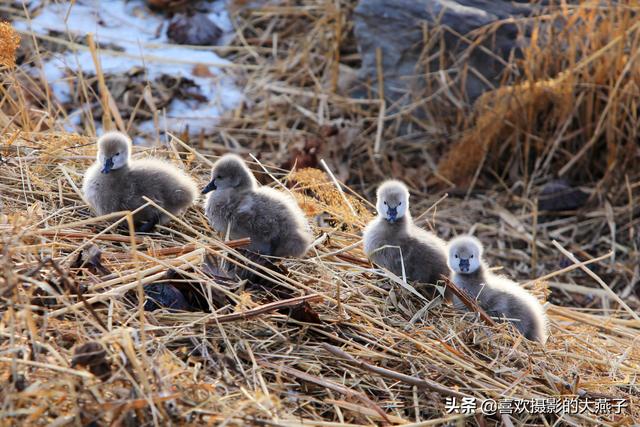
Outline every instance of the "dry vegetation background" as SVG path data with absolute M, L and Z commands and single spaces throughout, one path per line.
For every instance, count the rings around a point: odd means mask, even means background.
M 273 176 L 293 191 L 314 224 L 318 241 L 306 259 L 282 261 L 272 270 L 237 251 L 238 242 L 225 243 L 212 233 L 199 207 L 150 236 L 134 236 L 91 216 L 79 193 L 83 171 L 94 156 L 95 117 L 109 127 L 131 118 L 134 107 L 108 95 L 113 76 L 81 76 L 78 102 L 90 105 L 82 135 L 65 133 L 57 122 L 67 111 L 51 99 L 46 84 L 22 70 L 57 45 L 23 35 L 17 54 L 18 36 L 7 23 L 0 25 L 2 79 L 0 113 L 0 424 L 107 425 L 185 424 L 291 426 L 414 425 L 632 425 L 640 422 L 638 374 L 640 359 L 638 293 L 639 271 L 637 201 L 640 184 L 638 133 L 640 27 L 637 2 L 561 4 L 516 23 L 531 32 L 532 44 L 508 63 L 502 85 L 470 104 L 459 89 L 467 71 L 464 60 L 437 49 L 445 28 L 428 28 L 424 56 L 425 92 L 409 94 L 410 102 L 387 106 L 372 87 L 368 99 L 352 98 L 347 90 L 360 63 L 352 30 L 353 1 L 303 1 L 250 7 L 239 0 L 231 3 L 236 29 L 234 41 L 220 51 L 235 64 L 233 72 L 250 100 L 228 115 L 213 135 L 173 135 L 167 147 L 138 149 L 140 153 L 168 157 L 205 183 L 211 160 L 230 149 L 257 156 L 252 166 L 263 183 L 274 184 Z M 405 180 L 412 189 L 413 211 L 421 224 L 446 238 L 472 231 L 488 245 L 488 259 L 547 300 L 552 334 L 545 348 L 524 340 L 505 325 L 491 327 L 443 306 L 429 307 L 396 278 L 369 265 L 358 243 L 360 230 L 374 212 L 370 202 L 376 185 L 389 175 Z M 578 414 L 487 416 L 444 413 L 446 396 L 484 398 L 533 397 L 627 398 L 630 406 L 619 415 Z M 192 312 L 143 311 L 142 286 L 168 282 L 192 295 L 200 306 Z M 587 194 L 572 210 L 548 212 L 538 209 L 542 188 L 560 177 L 570 184 L 569 200 Z M 221 260 L 245 266 L 264 277 L 256 284 L 216 277 L 209 266 Z M 431 69 L 434 54 L 443 66 L 459 69 L 460 81 L 445 81 Z M 490 40 L 492 27 L 467 36 L 474 41 Z M 25 11 L 8 1 L 1 11 L 18 16 Z M 132 93 L 142 97 L 144 88 L 133 85 Z M 128 217 L 116 215 L 121 226 Z

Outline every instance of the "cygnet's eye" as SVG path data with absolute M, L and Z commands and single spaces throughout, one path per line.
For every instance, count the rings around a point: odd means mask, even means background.
M 455 258 L 459 258 L 458 254 L 455 254 Z
M 474 255 L 470 255 L 470 258 L 474 258 Z
M 399 202 L 398 205 L 399 206 L 403 203 L 401 202 Z
M 385 204 L 383 205 L 387 205 L 387 202 L 386 201 L 382 202 Z
M 120 154 L 120 152 L 118 152 L 114 155 L 117 156 L 121 155 Z
M 221 175 L 217 175 L 216 179 L 223 179 L 223 176 Z

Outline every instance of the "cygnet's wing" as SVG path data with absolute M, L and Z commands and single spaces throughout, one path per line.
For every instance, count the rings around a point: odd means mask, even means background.
M 440 280 L 442 275 L 449 276 L 449 270 L 446 261 L 446 246 L 444 242 L 435 235 L 416 226 L 409 228 L 405 252 L 413 275 L 415 275 L 417 280 L 428 283 L 436 283 Z
M 282 212 L 286 208 L 279 201 L 260 192 L 253 192 L 246 195 L 238 206 L 237 212 L 235 214 L 235 223 L 239 228 L 246 229 L 253 240 L 270 241 L 278 236 L 282 232 L 285 219 Z
M 425 230 L 415 225 L 410 228 L 410 233 L 417 239 L 426 247 L 431 254 L 435 254 L 439 258 L 443 258 L 446 264 L 447 251 L 446 246 L 446 242 L 431 232 Z
M 101 187 L 100 177 L 100 165 L 96 162 L 86 170 L 83 180 L 83 185 L 82 189 L 85 202 L 89 204 L 93 209 L 99 213 L 104 209 L 99 202 L 101 200 L 99 192 Z
M 184 172 L 172 164 L 166 161 L 158 159 L 143 159 L 132 162 L 131 171 L 132 186 L 135 188 L 137 193 L 143 194 L 158 203 L 171 210 L 183 205 L 188 205 L 192 203 L 197 196 L 197 187 L 193 179 Z
M 291 227 L 294 227 L 300 231 L 310 232 L 311 230 L 304 213 L 292 195 L 275 189 L 270 187 L 263 186 L 256 191 L 263 197 L 267 198 L 276 203 L 279 208 L 279 213 L 282 217 L 282 221 L 286 221 Z
M 490 274 L 489 278 L 492 294 L 491 300 L 488 304 L 491 310 L 504 315 L 508 318 L 517 319 L 514 323 L 517 328 L 529 339 L 537 340 L 544 343 L 548 333 L 548 322 L 544 308 L 538 299 L 532 294 L 515 282 L 504 276 Z

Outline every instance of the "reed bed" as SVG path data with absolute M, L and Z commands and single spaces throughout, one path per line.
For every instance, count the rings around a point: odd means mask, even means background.
M 552 335 L 545 348 L 525 340 L 505 324 L 491 326 L 437 303 L 424 310 L 427 303 L 409 290 L 402 280 L 369 264 L 359 245 L 361 222 L 345 228 L 342 220 L 352 215 L 347 200 L 367 212 L 357 199 L 343 198 L 323 172 L 297 173 L 292 191 L 307 202 L 308 211 L 322 211 L 324 225 L 313 227 L 318 239 L 310 254 L 302 260 L 280 260 L 277 272 L 268 271 L 216 236 L 209 228 L 199 206 L 152 235 L 138 237 L 113 225 L 113 221 L 128 222 L 126 213 L 110 218 L 93 218 L 77 190 L 94 151 L 91 138 L 45 132 L 4 136 L 0 184 L 3 207 L 0 225 L 2 240 L 2 307 L 0 357 L 2 368 L 3 424 L 125 424 L 323 425 L 428 425 L 451 422 L 464 424 L 506 422 L 517 424 L 628 425 L 639 416 L 636 378 L 640 354 L 637 342 L 640 319 L 623 309 L 588 309 L 548 304 Z M 445 398 L 554 398 L 627 398 L 629 407 L 619 415 L 586 414 L 550 416 L 521 414 L 499 417 L 445 413 Z M 446 236 L 467 227 L 450 213 L 462 208 L 478 219 L 476 232 L 484 241 L 532 233 L 531 225 L 513 216 L 521 231 L 489 221 L 486 217 L 505 215 L 498 198 L 452 203 L 446 199 L 424 223 Z M 208 297 L 209 310 L 176 313 L 170 310 L 143 311 L 140 299 L 143 285 L 165 282 L 168 271 L 181 273 L 176 282 L 188 282 Z M 206 269 L 205 255 L 239 263 L 265 276 L 260 286 L 213 276 Z M 544 299 L 548 285 L 570 293 L 577 291 L 564 278 L 585 267 L 581 262 L 526 285 Z M 160 150 L 154 154 L 173 159 L 206 183 L 208 164 L 198 158 L 186 163 L 172 151 Z M 494 245 L 488 255 L 498 265 L 504 252 L 528 266 L 527 249 L 504 251 Z M 615 304 L 605 290 L 591 289 L 590 293 Z M 561 254 L 548 240 L 540 237 L 536 244 Z M 87 343 L 100 343 L 88 355 L 81 351 Z M 286 181 L 287 175 L 267 166 L 273 176 Z M 92 246 L 99 250 L 99 258 L 84 256 Z M 609 262 L 605 257 L 591 266 Z M 557 246 L 571 246 L 561 239 Z
M 229 242 L 212 232 L 199 205 L 151 235 L 133 235 L 128 213 L 94 219 L 80 194 L 82 174 L 95 155 L 94 137 L 62 132 L 56 118 L 65 114 L 42 85 L 19 69 L 3 70 L 0 151 L 0 372 L 1 425 L 165 425 L 356 426 L 365 425 L 633 425 L 640 421 L 638 374 L 640 367 L 636 197 L 640 181 L 640 171 L 633 167 L 635 69 L 636 29 L 634 4 L 623 3 L 598 16 L 594 3 L 545 9 L 534 21 L 540 32 L 551 31 L 545 22 L 571 19 L 577 31 L 553 36 L 572 38 L 564 52 L 540 47 L 550 38 L 541 35 L 516 65 L 521 75 L 505 74 L 504 85 L 471 106 L 450 84 L 435 96 L 394 109 L 371 86 L 369 98 L 352 98 L 346 89 L 359 63 L 351 29 L 352 1 L 250 6 L 234 1 L 237 35 L 227 53 L 249 100 L 220 124 L 217 135 L 171 135 L 163 148 L 137 148 L 135 156 L 165 156 L 205 183 L 211 162 L 228 149 L 244 154 L 261 182 L 294 194 L 313 224 L 316 241 L 304 260 L 275 260 L 272 268 L 241 251 L 243 242 Z M 373 213 L 371 202 L 376 183 L 388 175 L 404 179 L 412 188 L 413 212 L 419 224 L 446 238 L 471 231 L 488 245 L 487 258 L 546 302 L 552 333 L 545 347 L 524 340 L 507 324 L 487 325 L 473 313 L 464 315 L 441 303 L 428 304 L 408 283 L 370 264 L 362 252 L 359 233 Z M 526 399 L 575 397 L 581 399 L 626 399 L 621 414 L 447 414 L 446 400 Z M 144 287 L 168 282 L 201 294 L 204 305 L 191 311 L 144 310 Z M 584 205 L 561 213 L 539 211 L 537 201 L 542 186 L 560 175 L 589 195 Z M 80 78 L 93 113 L 108 129 L 125 108 L 107 95 L 109 75 Z M 251 281 L 218 276 L 210 266 L 237 264 L 254 272 Z M 510 114 L 487 134 L 487 112 Z M 466 171 L 459 182 L 447 172 L 447 166 Z M 436 41 L 445 29 L 434 27 L 429 35 Z M 85 133 L 93 136 L 96 125 L 86 122 Z M 620 50 L 603 49 L 615 39 Z
M 376 185 L 392 176 L 409 184 L 422 212 L 444 198 L 423 217 L 447 218 L 448 225 L 441 224 L 439 230 L 445 237 L 464 232 L 486 233 L 486 241 L 497 250 L 494 254 L 510 274 L 519 277 L 538 278 L 564 267 L 567 260 L 550 241 L 556 240 L 582 260 L 613 253 L 607 260 L 592 267 L 621 298 L 635 306 L 638 302 L 639 254 L 637 197 L 640 178 L 636 107 L 640 77 L 637 73 L 638 44 L 637 3 L 624 1 L 605 4 L 594 2 L 549 2 L 532 16 L 496 23 L 466 36 L 460 52 L 442 51 L 442 40 L 448 29 L 440 25 L 425 26 L 424 60 L 417 64 L 415 72 L 425 80 L 425 88 L 408 94 L 401 100 L 384 99 L 379 89 L 385 77 L 380 69 L 377 82 L 357 80 L 359 57 L 353 32 L 353 1 L 325 2 L 258 6 L 237 1 L 236 6 L 237 50 L 231 56 L 235 64 L 258 66 L 240 74 L 250 101 L 221 124 L 214 139 L 221 148 L 252 152 L 268 163 L 288 169 L 294 166 L 328 169 L 357 193 L 373 201 Z M 507 61 L 500 86 L 471 103 L 464 96 L 465 76 L 474 72 L 464 59 L 481 46 L 491 46 L 492 34 L 503 24 L 516 25 L 529 43 Z M 553 302 L 582 307 L 605 308 L 608 304 L 591 278 L 576 274 L 566 281 L 551 280 Z M 549 212 L 541 201 L 558 180 L 563 183 L 566 208 Z M 440 67 L 456 78 L 443 81 L 434 66 L 434 57 Z M 369 96 L 352 96 L 358 90 Z

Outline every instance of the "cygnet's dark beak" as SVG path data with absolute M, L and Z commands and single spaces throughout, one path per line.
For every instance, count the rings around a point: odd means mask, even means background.
M 100 171 L 104 174 L 106 174 L 108 173 L 113 169 L 114 163 L 112 158 L 107 158 L 107 161 L 106 159 L 103 169 Z
M 460 271 L 463 272 L 469 272 L 470 266 L 470 264 L 469 259 L 466 259 L 460 258 L 459 265 Z
M 389 207 L 387 209 L 387 221 L 394 223 L 397 219 L 397 206 L 393 208 Z
M 212 179 L 202 191 L 201 193 L 204 194 L 206 194 L 212 191 L 217 189 L 215 182 L 215 179 Z

